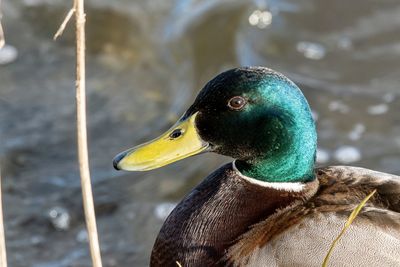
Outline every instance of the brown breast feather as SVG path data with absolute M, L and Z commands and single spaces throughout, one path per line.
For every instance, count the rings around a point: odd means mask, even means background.
M 304 191 L 291 193 L 264 187 L 249 182 L 238 175 L 232 168 L 232 164 L 227 164 L 209 176 L 183 199 L 169 216 L 161 229 L 153 248 L 151 259 L 151 266 L 176 266 L 176 260 L 184 266 L 226 266 L 228 263 L 224 257 L 227 251 L 237 240 L 241 236 L 248 231 L 250 226 L 266 219 L 276 211 L 298 201 L 311 197 L 315 192 L 318 186 L 318 181 L 316 180 L 307 184 Z

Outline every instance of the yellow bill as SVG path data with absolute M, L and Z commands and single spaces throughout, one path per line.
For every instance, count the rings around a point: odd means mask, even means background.
M 145 171 L 155 169 L 188 157 L 202 152 L 207 149 L 208 144 L 201 139 L 195 126 L 195 120 L 197 112 L 183 121 L 181 120 L 165 133 L 156 139 L 123 152 L 119 154 L 115 157 L 113 163 L 116 170 L 139 171 Z

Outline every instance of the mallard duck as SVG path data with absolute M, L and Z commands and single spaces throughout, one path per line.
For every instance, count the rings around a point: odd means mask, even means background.
M 185 266 L 320 266 L 332 243 L 343 227 L 351 211 L 373 190 L 377 190 L 336 246 L 330 261 L 331 266 L 400 266 L 400 177 L 357 167 L 335 166 L 315 169 L 317 141 L 316 127 L 308 103 L 299 88 L 284 75 L 263 67 L 248 67 L 229 70 L 217 76 L 205 85 L 194 102 L 174 126 L 159 138 L 121 153 L 114 158 L 114 167 L 119 170 L 138 171 L 151 170 L 193 155 L 206 152 L 213 152 L 235 158 L 233 162 L 220 167 L 197 186 L 180 202 L 167 218 L 155 242 L 151 257 L 151 266 Z

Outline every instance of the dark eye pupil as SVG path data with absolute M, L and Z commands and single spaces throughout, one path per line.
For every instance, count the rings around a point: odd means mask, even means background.
M 241 99 L 234 99 L 233 102 L 233 106 L 241 106 L 243 102 Z
M 243 97 L 237 96 L 232 98 L 231 98 L 228 103 L 229 108 L 236 110 L 238 110 L 242 108 L 246 103 L 246 101 Z
M 170 138 L 174 139 L 177 138 L 182 135 L 182 133 L 181 129 L 175 129 L 170 135 L 169 134 Z

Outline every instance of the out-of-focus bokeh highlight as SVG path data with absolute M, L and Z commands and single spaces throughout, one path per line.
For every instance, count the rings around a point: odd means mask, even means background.
M 158 170 L 142 173 L 125 173 L 112 170 L 112 157 L 122 150 L 157 136 L 171 125 L 185 110 L 205 83 L 221 71 L 241 65 L 265 65 L 285 74 L 300 86 L 310 102 L 319 133 L 318 165 L 347 164 L 400 174 L 400 2 L 387 0 L 336 0 L 272 0 L 268 1 L 218 0 L 114 0 L 87 0 L 87 77 L 90 159 L 103 260 L 105 266 L 147 266 L 152 246 L 161 224 L 178 200 L 208 174 L 229 159 L 213 154 L 197 156 Z M 74 80 L 74 32 L 71 24 L 56 43 L 51 39 L 71 6 L 70 1 L 52 0 L 16 0 L 3 2 L 3 26 L 7 37 L 6 45 L 0 52 L 0 153 L 3 176 L 4 204 L 9 266 L 56 267 L 91 266 L 83 216 L 76 156 Z

